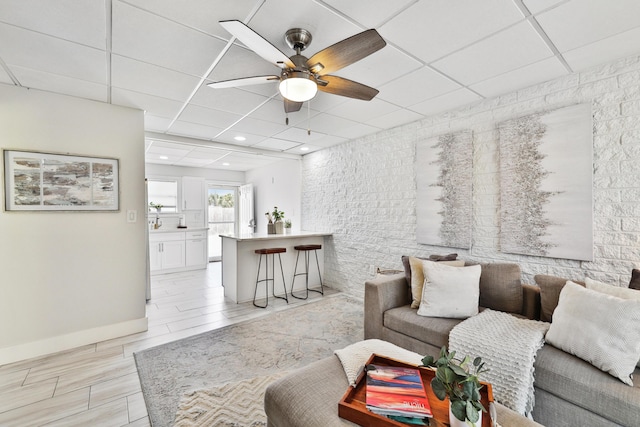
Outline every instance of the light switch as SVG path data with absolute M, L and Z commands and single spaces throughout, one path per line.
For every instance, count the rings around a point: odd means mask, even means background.
M 127 210 L 127 222 L 130 223 L 135 223 L 137 220 L 137 211 L 135 210 Z

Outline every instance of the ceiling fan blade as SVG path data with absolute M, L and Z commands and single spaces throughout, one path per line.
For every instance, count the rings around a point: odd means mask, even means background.
M 318 84 L 318 90 L 328 93 L 344 96 L 346 97 L 369 101 L 375 97 L 380 92 L 376 89 L 363 84 L 340 77 L 336 76 L 327 75 L 319 77 L 321 81 L 327 82 L 327 85 Z
M 210 83 L 207 84 L 207 86 L 217 89 L 226 88 L 232 88 L 250 85 L 255 85 L 260 84 L 271 83 L 280 79 L 280 77 L 275 75 L 267 75 L 265 76 L 258 76 L 242 78 L 228 80 Z
M 297 102 L 291 101 L 285 98 L 284 99 L 284 107 L 285 113 L 297 112 L 298 111 L 302 108 L 303 102 Z
M 270 62 L 282 68 L 287 67 L 294 68 L 292 61 L 281 51 L 257 33 L 240 21 L 237 20 L 219 21 L 221 26 L 261 57 Z
M 343 40 L 318 52 L 307 61 L 307 67 L 317 73 L 328 74 L 336 71 L 358 61 L 383 48 L 387 44 L 375 29 L 370 29 Z M 317 65 L 322 64 L 322 69 Z

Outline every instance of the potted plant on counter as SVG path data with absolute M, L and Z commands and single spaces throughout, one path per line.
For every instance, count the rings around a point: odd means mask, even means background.
M 153 202 L 150 202 L 149 204 L 150 208 L 156 209 L 156 213 L 160 213 L 163 206 L 162 204 L 157 204 Z
M 286 219 L 284 223 L 285 232 L 286 234 L 290 234 L 291 232 L 292 223 L 290 219 Z
M 482 426 L 482 412 L 487 412 L 481 402 L 480 390 L 484 386 L 480 385 L 479 374 L 487 371 L 480 357 L 476 357 L 472 362 L 468 355 L 462 360 L 455 358 L 455 351 L 448 352 L 446 347 L 442 347 L 438 360 L 426 355 L 422 360 L 423 365 L 436 368 L 436 373 L 431 383 L 431 387 L 434 393 L 440 400 L 444 400 L 448 397 L 450 401 L 449 407 L 450 427 L 466 426 L 477 427 Z
M 266 212 L 265 215 L 268 219 L 268 234 L 284 234 L 284 225 L 283 221 L 285 212 L 278 210 L 277 206 L 275 206 L 272 212 Z

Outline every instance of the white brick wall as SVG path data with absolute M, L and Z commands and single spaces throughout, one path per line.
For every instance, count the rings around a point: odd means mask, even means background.
M 334 236 L 325 247 L 325 281 L 331 286 L 359 296 L 363 294 L 364 282 L 373 276 L 370 269 L 377 267 L 401 269 L 400 256 L 457 253 L 464 259 L 485 262 L 518 262 L 523 270 L 523 280 L 532 284 L 534 274 L 548 274 L 577 279 L 587 276 L 614 284 L 627 286 L 632 268 L 640 267 L 640 56 L 633 56 L 598 67 L 455 110 L 304 156 L 302 171 L 302 207 L 303 229 L 334 231 Z M 499 252 L 499 200 L 498 151 L 496 123 L 542 110 L 550 110 L 578 103 L 591 103 L 594 120 L 594 262 L 588 262 L 506 254 Z M 425 167 L 415 164 L 415 144 L 417 140 L 464 128 L 474 131 L 474 224 L 472 249 L 466 250 L 419 245 L 415 241 L 416 221 L 416 192 L 415 167 Z

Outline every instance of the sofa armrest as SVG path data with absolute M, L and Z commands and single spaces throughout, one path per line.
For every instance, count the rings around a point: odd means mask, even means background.
M 409 289 L 407 285 L 404 273 L 380 276 L 365 283 L 364 314 L 364 339 L 382 339 L 383 318 L 384 312 L 392 308 L 403 306 L 408 304 L 410 300 Z
M 538 286 L 527 284 L 522 284 L 523 288 L 523 302 L 522 315 L 529 319 L 538 320 L 540 319 L 541 304 L 540 295 L 540 289 Z

